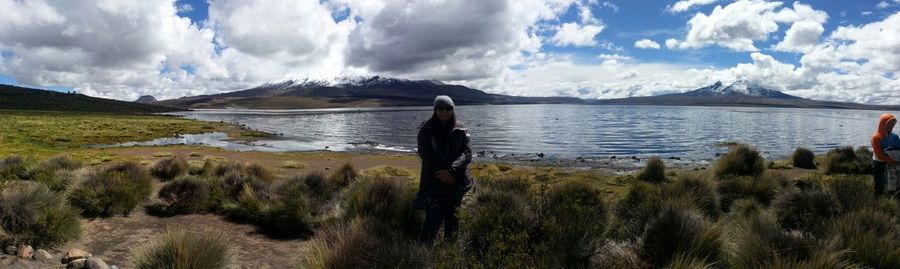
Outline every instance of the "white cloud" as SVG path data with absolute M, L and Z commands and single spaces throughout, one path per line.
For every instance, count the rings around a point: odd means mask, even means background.
M 189 4 L 185 3 L 186 4 L 179 5 L 177 8 L 177 12 L 181 13 L 194 11 L 193 10 L 193 6 Z
M 553 43 L 560 46 L 593 46 L 598 43 L 594 39 L 595 36 L 604 30 L 605 27 L 601 25 L 579 25 L 576 23 L 564 23 L 557 28 L 557 32 L 552 38 Z
M 678 47 L 679 42 L 678 40 L 673 38 L 668 38 L 670 39 L 666 39 L 665 43 L 666 47 L 670 49 L 674 49 Z
M 619 74 L 615 76 L 615 79 L 622 80 L 633 78 L 639 75 L 639 73 L 635 71 L 628 71 Z
M 816 46 L 819 42 L 820 37 L 824 31 L 824 28 L 821 23 L 810 21 L 800 21 L 794 23 L 786 32 L 783 41 L 775 45 L 774 49 L 781 51 L 798 52 L 803 52 L 808 51 Z
M 876 8 L 880 9 L 884 9 L 890 6 L 890 4 L 888 2 L 882 1 L 876 5 Z
M 718 6 L 708 15 L 698 13 L 688 21 L 689 29 L 688 35 L 683 42 L 679 43 L 679 48 L 700 48 L 712 45 L 716 45 L 728 48 L 735 51 L 758 51 L 753 41 L 766 40 L 770 34 L 779 30 L 778 23 L 791 23 L 801 21 L 810 21 L 824 24 L 828 17 L 825 12 L 812 9 L 810 6 L 798 2 L 794 2 L 793 8 L 783 8 L 777 11 L 775 10 L 783 4 L 779 2 L 768 2 L 761 0 L 739 0 L 724 7 Z
M 634 47 L 644 49 L 660 49 L 660 44 L 654 41 L 647 39 L 642 39 L 640 40 L 639 40 L 634 43 Z
M 670 6 L 667 10 L 673 13 L 684 12 L 695 6 L 699 6 L 711 4 L 717 0 L 681 0 Z

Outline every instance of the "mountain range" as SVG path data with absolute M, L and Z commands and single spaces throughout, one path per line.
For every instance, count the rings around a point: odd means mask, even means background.
M 394 106 L 430 105 L 435 95 L 450 95 L 457 104 L 467 105 L 484 104 L 582 104 L 605 105 L 652 105 L 675 106 L 746 106 L 888 110 L 900 110 L 900 106 L 886 106 L 841 102 L 812 100 L 791 95 L 756 84 L 746 80 L 739 80 L 729 84 L 718 81 L 710 85 L 687 92 L 654 96 L 613 99 L 585 100 L 572 97 L 525 97 L 493 94 L 463 86 L 447 84 L 433 80 L 410 80 L 377 76 L 341 76 L 328 79 L 289 79 L 265 84 L 246 90 L 210 95 L 205 95 L 158 101 L 153 104 L 189 109 L 204 108 L 296 109 L 303 108 Z
M 185 109 L 153 105 L 92 97 L 72 92 L 61 92 L 36 89 L 0 84 L 0 110 L 35 110 L 58 111 L 94 112 L 109 113 L 131 113 L 138 114 L 180 111 Z

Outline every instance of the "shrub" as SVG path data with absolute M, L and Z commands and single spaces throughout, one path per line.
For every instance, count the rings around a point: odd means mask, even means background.
M 695 213 L 688 210 L 672 206 L 667 206 L 661 210 L 660 214 L 648 223 L 641 241 L 641 253 L 643 258 L 658 268 L 666 266 L 676 257 L 682 255 L 698 259 L 704 262 L 714 262 L 718 261 L 722 246 L 721 233 L 718 227 L 708 222 Z
M 81 167 L 81 163 L 72 159 L 66 155 L 59 155 L 39 163 L 27 171 L 27 178 L 42 183 L 46 185 L 55 191 L 61 191 L 66 189 L 72 178 L 66 174 Z
M 636 179 L 652 183 L 661 183 L 667 181 L 665 173 L 665 164 L 658 156 L 654 156 L 647 161 L 646 167 L 641 170 L 636 176 Z
M 542 257 L 550 259 L 548 267 L 584 268 L 590 266 L 590 258 L 595 246 L 600 242 L 605 229 L 607 218 L 607 209 L 605 203 L 600 197 L 598 191 L 585 183 L 578 181 L 569 181 L 553 186 L 542 200 L 539 206 L 538 213 L 540 232 L 531 233 L 540 235 L 536 240 L 543 241 L 544 252 Z
M 0 180 L 12 180 L 23 179 L 27 178 L 27 166 L 24 159 L 20 156 L 15 155 L 11 155 L 4 158 L 0 161 Z
M 619 230 L 615 232 L 614 236 L 620 239 L 632 239 L 640 236 L 644 230 L 645 225 L 651 218 L 655 217 L 662 206 L 662 201 L 660 196 L 658 187 L 642 182 L 635 182 L 629 189 L 627 194 L 623 199 L 619 200 L 614 209 L 614 213 L 618 222 L 622 225 Z
M 663 200 L 669 201 L 680 202 L 684 203 L 689 206 L 697 209 L 705 215 L 712 218 L 716 218 L 719 214 L 720 210 L 720 196 L 717 190 L 716 183 L 711 180 L 707 179 L 695 174 L 696 175 L 687 175 L 683 176 L 677 181 L 672 184 L 664 185 L 662 189 Z
M 205 212 L 209 209 L 212 202 L 210 199 L 210 191 L 209 184 L 205 181 L 195 177 L 185 175 L 178 177 L 164 185 L 159 191 L 158 196 L 162 202 L 156 210 L 150 210 L 158 215 L 169 216 L 183 214 L 189 214 Z
M 270 200 L 259 197 L 251 186 L 247 185 L 244 185 L 238 195 L 234 205 L 225 208 L 225 212 L 230 219 L 240 222 L 249 223 L 265 223 L 265 219 L 269 216 L 269 211 L 271 207 L 271 202 Z
M 766 172 L 757 177 L 742 176 L 738 177 L 728 176 L 724 177 L 719 180 L 718 190 L 721 195 L 721 205 L 723 211 L 727 211 L 731 208 L 733 201 L 745 198 L 754 198 L 764 206 L 768 206 L 784 186 L 788 184 L 786 180 L 778 176 L 780 174 Z
M 832 196 L 825 192 L 820 190 L 808 190 L 806 191 L 792 191 L 786 192 L 779 196 L 773 205 L 774 210 L 779 223 L 786 229 L 798 229 L 802 231 L 817 234 L 821 234 L 825 222 L 832 217 L 840 213 L 840 205 Z
M 301 180 L 310 192 L 317 198 L 322 200 L 326 200 L 330 197 L 336 186 L 331 186 L 322 173 L 318 172 L 314 172 L 305 175 L 301 178 L 296 179 Z
M 826 173 L 831 174 L 863 174 L 870 173 L 871 169 L 871 161 L 869 161 L 871 155 L 871 151 L 866 155 L 867 150 L 864 148 L 860 148 L 861 156 L 854 152 L 853 148 L 849 146 L 832 149 L 826 155 L 824 162 Z
M 229 242 L 219 234 L 199 233 L 191 233 L 179 230 L 170 230 L 165 231 L 161 238 L 145 246 L 133 249 L 131 255 L 131 260 L 135 268 L 146 269 L 157 269 L 161 268 L 198 269 L 230 268 L 234 259 L 232 249 Z
M 331 175 L 329 179 L 331 182 L 337 186 L 343 187 L 347 186 L 358 178 L 358 174 L 353 166 L 349 163 L 346 163 L 342 166 Z
M 82 215 L 89 217 L 107 217 L 117 215 L 128 215 L 137 205 L 151 194 L 153 180 L 144 168 L 133 162 L 124 162 L 105 169 L 93 177 L 87 179 L 74 189 L 70 195 L 70 204 L 82 210 Z
M 837 175 L 829 182 L 827 190 L 840 204 L 845 211 L 852 211 L 864 208 L 874 204 L 876 202 L 872 193 L 873 187 L 869 177 L 859 176 Z
M 523 196 L 509 191 L 485 190 L 477 192 L 472 205 L 461 213 L 461 223 L 464 241 L 469 243 L 471 254 L 470 261 L 473 267 L 494 268 L 516 268 L 533 267 L 532 252 L 528 244 L 531 239 L 528 232 L 531 225 Z
M 9 185 L 0 190 L 0 231 L 6 231 L 6 235 L 8 243 L 17 244 L 27 244 L 37 247 L 45 247 L 65 242 L 77 238 L 81 232 L 81 223 L 77 210 L 66 205 L 64 197 L 52 191 L 44 185 L 31 182 L 19 182 Z
M 800 261 L 812 258 L 817 248 L 816 242 L 812 239 L 784 232 L 772 216 L 763 212 L 751 213 L 745 216 L 739 217 L 730 225 L 727 234 L 729 243 L 726 260 L 727 268 L 737 268 L 741 269 L 762 268 L 772 265 L 781 260 L 789 260 Z
M 413 204 L 415 192 L 404 180 L 383 178 L 371 178 L 362 180 L 351 187 L 346 199 L 345 215 L 347 219 L 366 217 L 378 224 L 377 228 L 383 228 L 387 231 L 404 231 L 408 235 L 415 235 L 418 228 L 418 223 Z
M 815 163 L 815 157 L 814 153 L 810 150 L 802 147 L 796 149 L 792 155 L 792 162 L 794 167 L 808 169 L 816 169 L 817 167 Z
M 716 175 L 757 176 L 763 173 L 765 166 L 765 159 L 761 156 L 757 150 L 743 144 L 738 144 L 731 149 L 731 151 L 721 157 L 721 159 L 717 162 L 715 170 Z
M 838 246 L 847 250 L 847 258 L 852 261 L 861 265 L 873 268 L 900 268 L 900 225 L 898 225 L 896 217 L 881 211 L 867 209 L 846 214 L 842 216 L 832 223 L 830 227 L 830 233 Z
M 190 167 L 187 160 L 183 155 L 177 155 L 172 157 L 162 159 L 156 162 L 150 169 L 152 175 L 165 181 L 171 180 L 180 175 L 187 173 Z

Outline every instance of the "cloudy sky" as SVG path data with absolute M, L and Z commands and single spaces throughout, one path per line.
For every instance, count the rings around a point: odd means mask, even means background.
M 287 78 L 325 78 L 343 75 L 377 75 L 416 79 L 436 79 L 497 93 L 534 96 L 574 96 L 584 98 L 620 98 L 686 91 L 718 81 L 745 79 L 806 98 L 900 105 L 900 0 L 779 2 L 759 0 L 653 0 L 180 0 L 176 1 L 154 0 L 0 0 L 0 83 L 76 91 L 93 96 L 130 100 L 149 94 L 161 99 L 237 90 Z

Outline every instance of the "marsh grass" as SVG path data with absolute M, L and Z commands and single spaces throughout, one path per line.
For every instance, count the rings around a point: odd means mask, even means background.
M 827 190 L 840 204 L 843 210 L 848 212 L 862 209 L 868 207 L 873 206 L 876 201 L 874 196 L 872 195 L 874 187 L 870 178 L 866 176 L 841 175 L 832 176 L 827 185 Z
M 795 229 L 816 235 L 821 235 L 824 231 L 826 223 L 841 212 L 841 205 L 832 195 L 822 190 L 793 190 L 782 193 L 775 201 L 772 206 L 778 221 L 784 229 Z
M 818 246 L 814 239 L 797 235 L 784 231 L 774 217 L 764 211 L 740 216 L 728 226 L 726 235 L 728 239 L 726 265 L 730 268 L 742 269 L 765 268 L 772 266 L 782 261 L 802 261 L 812 259 L 816 254 Z
M 848 260 L 855 262 L 861 265 L 873 268 L 900 268 L 900 225 L 897 221 L 897 217 L 878 210 L 866 209 L 859 211 L 851 212 L 842 216 L 830 224 L 830 234 L 838 246 L 848 250 L 847 255 Z
M 207 233 L 193 233 L 180 230 L 169 229 L 158 239 L 145 246 L 134 248 L 131 252 L 131 262 L 135 268 L 144 269 L 207 269 L 230 268 L 233 264 L 235 252 L 226 238 L 219 234 Z
M 696 209 L 704 215 L 714 219 L 718 217 L 720 212 L 720 196 L 717 189 L 717 183 L 709 178 L 699 174 L 689 174 L 683 174 L 676 182 L 662 186 L 662 197 L 667 203 L 678 202 Z
M 3 187 L 0 191 L 0 231 L 6 231 L 6 242 L 14 244 L 26 244 L 38 247 L 45 247 L 63 243 L 76 238 L 81 234 L 81 222 L 78 215 L 78 211 L 66 204 L 64 196 L 59 195 L 40 183 L 19 181 Z
M 629 189 L 625 197 L 617 202 L 613 211 L 615 215 L 618 226 L 616 230 L 612 231 L 611 235 L 618 239 L 625 240 L 633 239 L 638 237 L 643 233 L 645 225 L 653 218 L 654 218 L 662 207 L 663 203 L 660 193 L 659 187 L 645 182 L 637 181 Z
M 153 180 L 145 168 L 133 162 L 123 162 L 104 169 L 92 177 L 85 180 L 71 192 L 69 199 L 70 204 L 81 210 L 83 215 L 87 217 L 108 217 L 118 215 L 127 216 L 139 203 L 148 198 L 152 191 Z

